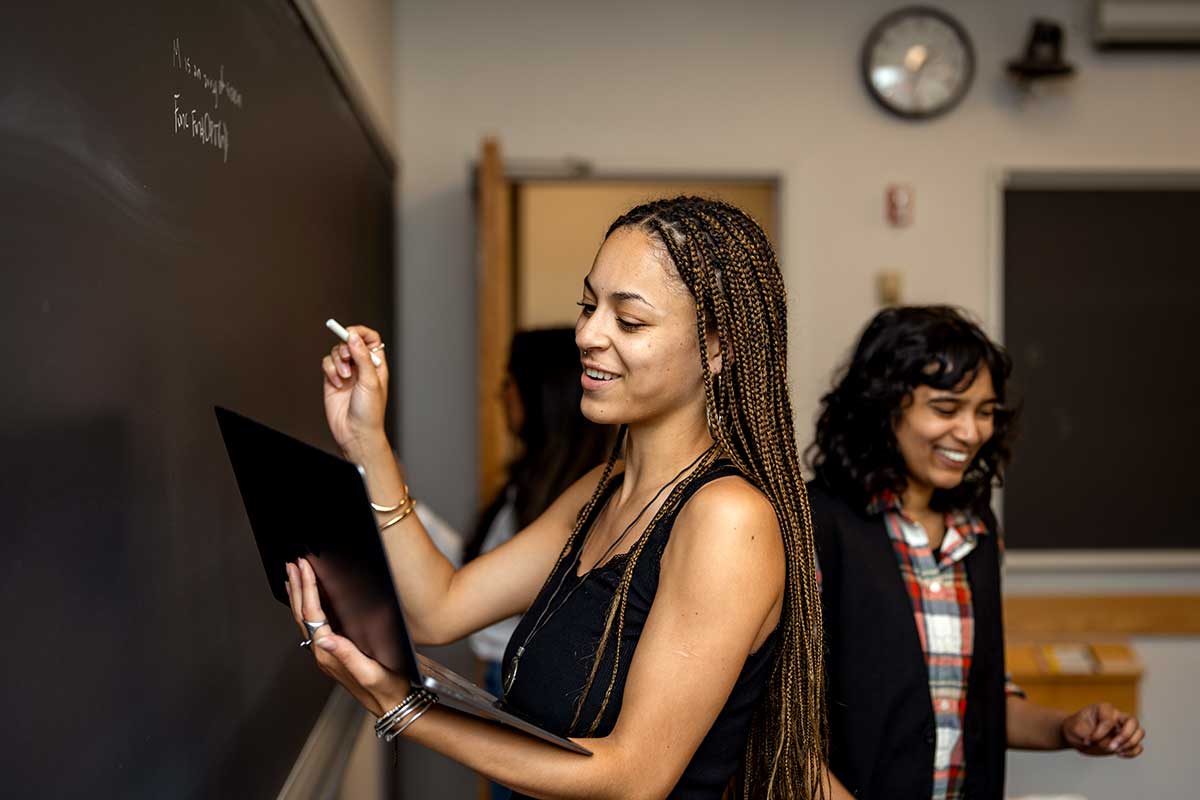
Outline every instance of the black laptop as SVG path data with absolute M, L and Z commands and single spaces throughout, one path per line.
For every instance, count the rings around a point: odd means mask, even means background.
M 423 686 L 436 694 L 441 703 L 453 709 L 514 728 L 574 752 L 591 755 L 587 749 L 533 725 L 505 710 L 496 698 L 456 673 L 417 653 L 408 634 L 397 592 L 359 467 L 227 409 L 216 406 L 215 412 L 273 595 L 290 610 L 285 586 L 285 564 L 302 556 L 310 562 L 318 578 L 322 608 L 333 630 L 353 641 L 359 649 L 393 671 L 406 675 L 414 686 Z

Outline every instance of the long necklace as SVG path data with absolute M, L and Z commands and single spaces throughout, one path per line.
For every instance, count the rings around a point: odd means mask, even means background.
M 531 640 L 566 604 L 575 592 L 607 558 L 666 489 L 688 472 L 717 446 L 715 442 L 660 488 L 595 563 L 589 571 L 579 578 L 578 582 L 569 590 L 560 603 L 552 608 L 555 599 L 564 586 L 567 575 L 577 572 L 578 567 L 582 562 L 582 554 L 595 529 L 594 519 L 585 535 L 577 556 L 563 572 L 558 583 L 529 632 L 517 648 L 511 661 L 505 671 L 502 686 L 505 698 L 509 694 L 517 676 L 520 660 Z M 605 504 L 611 499 L 611 494 Z

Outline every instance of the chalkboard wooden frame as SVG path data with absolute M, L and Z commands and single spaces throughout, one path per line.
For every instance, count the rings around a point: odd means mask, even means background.
M 987 208 L 989 224 L 987 246 L 988 294 L 984 327 L 996 341 L 1005 342 L 1004 320 L 1005 274 L 1005 196 L 1009 190 L 1079 190 L 1112 189 L 1143 190 L 1200 190 L 1200 171 L 1192 169 L 1097 167 L 1034 167 L 1007 166 L 989 169 Z M 1105 572 L 1112 571 L 1144 573 L 1159 572 L 1188 573 L 1200 571 L 1200 548 L 1139 550 L 1071 549 L 1034 550 L 1010 547 L 1006 552 L 1006 564 L 1009 569 L 1021 572 Z M 1004 520 L 1004 491 L 995 492 L 993 506 L 1002 525 Z

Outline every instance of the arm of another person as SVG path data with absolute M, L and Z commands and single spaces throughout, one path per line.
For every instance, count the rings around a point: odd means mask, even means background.
M 1126 758 L 1132 758 L 1142 754 L 1145 732 L 1136 718 L 1115 708 L 1107 702 L 1086 706 L 1071 714 L 1030 702 L 1019 688 L 1006 676 L 1006 711 L 1007 747 L 1014 749 L 1049 751 L 1072 748 L 1086 755 L 1101 756 L 1116 755 Z M 989 508 L 985 511 L 984 520 L 990 531 L 1000 531 L 996 518 Z M 1001 562 L 1004 558 L 1004 539 L 998 535 L 997 543 Z
M 703 487 L 679 514 L 662 561 L 658 591 L 631 665 L 616 726 L 607 737 L 577 740 L 594 753 L 590 758 L 571 753 L 527 736 L 435 706 L 409 729 L 406 735 L 500 783 L 535 797 L 576 798 L 654 798 L 668 795 L 723 706 L 749 654 L 776 624 L 782 605 L 785 573 L 782 542 L 773 508 L 759 492 L 740 479 L 726 477 Z M 361 654 L 347 639 L 320 631 L 315 654 L 322 668 L 345 685 L 376 715 L 398 703 L 409 690 L 406 682 Z M 319 599 L 307 572 L 303 607 L 294 614 L 319 613 Z
M 1006 714 L 1008 746 L 1015 749 L 1038 750 L 1057 750 L 1071 748 L 1087 755 L 1100 756 L 1116 755 L 1125 758 L 1132 758 L 1142 754 L 1145 732 L 1136 718 L 1115 708 L 1110 703 L 1099 703 L 1086 706 L 1071 714 L 1036 704 L 1017 694 L 1008 694 Z
M 410 633 L 418 644 L 442 644 L 454 641 L 495 622 L 525 611 L 537 595 L 575 524 L 577 514 L 593 492 L 603 468 L 598 467 L 569 488 L 543 514 L 509 542 L 457 571 L 435 546 L 416 513 L 383 530 L 383 540 L 398 591 L 403 601 Z M 379 333 L 363 326 L 350 326 L 350 343 L 335 345 L 323 360 L 325 409 L 331 432 L 347 458 L 362 467 L 371 500 L 387 507 L 405 498 L 405 480 L 384 432 L 383 423 L 387 400 L 388 366 L 381 350 Z M 383 525 L 398 512 L 378 512 L 377 521 Z

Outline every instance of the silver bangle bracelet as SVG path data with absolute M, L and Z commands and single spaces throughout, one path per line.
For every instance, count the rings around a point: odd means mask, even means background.
M 375 724 L 375 730 L 378 737 L 382 738 L 383 733 L 397 716 L 405 712 L 413 706 L 422 697 L 423 688 L 419 688 L 414 690 L 397 705 L 380 717 Z
M 423 688 L 416 688 L 399 704 L 380 717 L 375 724 L 375 731 L 378 737 L 382 739 L 395 722 L 409 713 L 419 704 L 428 699 L 436 699 L 429 691 Z
M 429 709 L 437 701 L 435 696 L 429 695 L 418 703 L 415 707 L 405 714 L 399 716 L 392 724 L 384 736 L 384 741 L 389 743 L 399 736 Z

